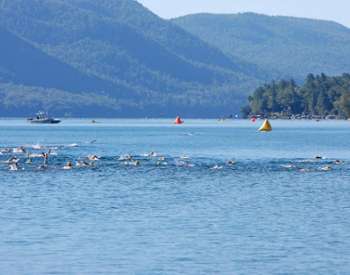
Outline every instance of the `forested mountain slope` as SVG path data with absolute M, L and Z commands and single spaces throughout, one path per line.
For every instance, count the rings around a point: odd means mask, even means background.
M 350 53 L 350 29 L 334 22 L 279 16 L 268 16 L 250 13 L 242 14 L 198 14 L 177 18 L 172 21 L 186 30 L 214 46 L 218 47 L 231 56 L 238 56 L 242 59 L 265 69 L 278 71 L 278 76 L 272 74 L 272 78 L 292 77 L 300 81 L 309 73 L 324 73 L 335 75 L 350 71 L 350 61 L 348 57 Z
M 23 85 L 81 93 L 88 92 L 103 96 L 107 96 L 118 102 L 118 110 L 113 114 L 120 116 L 141 116 L 156 115 L 156 109 L 159 116 L 174 115 L 180 111 L 192 116 L 218 115 L 218 112 L 229 113 L 238 110 L 240 103 L 248 92 L 265 78 L 264 73 L 256 66 L 224 54 L 221 50 L 209 45 L 171 22 L 161 19 L 133 0 L 12 0 L 5 2 L 0 11 L 0 23 L 3 28 L 28 46 L 31 50 L 9 59 L 9 63 L 0 63 L 3 73 L 2 82 Z M 99 110 L 96 116 L 110 116 Z M 56 78 L 52 75 L 48 76 L 48 72 L 53 72 Z M 31 68 L 22 64 L 32 64 Z M 7 73 L 12 70 L 12 77 Z M 14 46 L 13 52 L 17 51 Z

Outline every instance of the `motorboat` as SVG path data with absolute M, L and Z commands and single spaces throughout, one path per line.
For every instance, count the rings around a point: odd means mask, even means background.
M 38 112 L 35 117 L 31 118 L 28 118 L 28 121 L 32 123 L 43 124 L 57 124 L 61 122 L 60 120 L 50 117 L 49 117 L 47 113 L 43 112 Z

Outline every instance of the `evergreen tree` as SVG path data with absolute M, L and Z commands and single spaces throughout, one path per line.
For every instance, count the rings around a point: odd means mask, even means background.
M 249 108 L 244 108 L 246 113 L 249 109 L 251 114 L 270 115 L 274 113 L 302 114 L 326 116 L 330 114 L 340 115 L 350 117 L 350 74 L 345 74 L 338 77 L 329 77 L 324 74 L 318 75 L 309 74 L 306 79 L 303 85 L 299 87 L 294 80 L 282 80 L 278 82 L 274 81 L 259 88 L 249 98 Z

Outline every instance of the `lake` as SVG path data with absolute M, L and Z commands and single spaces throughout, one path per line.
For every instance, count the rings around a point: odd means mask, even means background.
M 274 130 L 269 133 L 258 133 L 261 121 L 253 122 L 241 120 L 219 122 L 215 120 L 186 120 L 184 125 L 174 126 L 171 120 L 115 120 L 99 119 L 95 125 L 88 120 L 66 120 L 59 125 L 31 125 L 20 119 L 0 120 L 0 138 L 1 142 L 0 169 L 1 182 L 0 187 L 0 274 L 335 274 L 350 274 L 350 121 L 271 121 Z M 19 171 L 10 171 L 6 161 L 15 154 L 19 160 Z M 39 155 L 50 150 L 51 154 L 45 167 Z M 19 146 L 24 146 L 26 153 L 7 152 Z M 62 169 L 70 160 L 75 167 L 70 170 Z M 92 161 L 85 158 L 95 154 L 100 160 Z M 76 167 L 78 161 L 86 165 Z M 29 153 L 32 162 L 27 164 Z

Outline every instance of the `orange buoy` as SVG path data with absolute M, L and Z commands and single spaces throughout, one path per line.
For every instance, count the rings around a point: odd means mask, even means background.
M 178 125 L 182 124 L 185 122 L 178 116 L 177 116 L 174 123 Z

